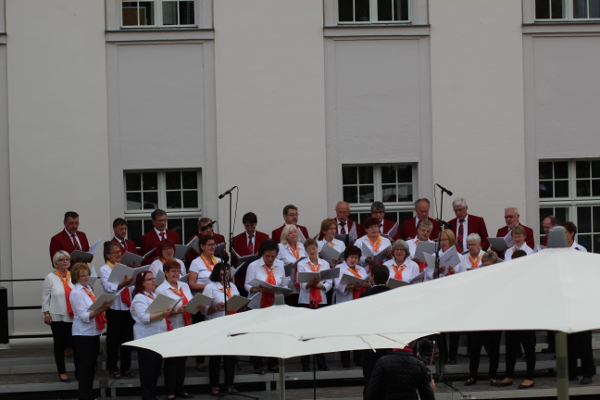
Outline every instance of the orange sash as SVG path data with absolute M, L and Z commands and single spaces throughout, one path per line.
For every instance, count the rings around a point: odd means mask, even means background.
M 182 306 L 186 307 L 186 305 L 189 301 L 185 295 L 183 289 L 179 290 L 175 288 L 171 287 L 170 289 L 176 294 L 182 298 Z M 191 313 L 190 313 L 186 311 L 186 312 L 183 313 L 184 321 L 184 325 L 187 326 L 191 325 Z
M 211 256 L 211 262 L 210 264 L 206 258 L 205 258 L 204 254 L 201 254 L 201 257 L 205 265 L 210 272 L 212 272 L 214 265 L 216 265 L 217 261 L 215 257 L 213 256 Z
M 96 326 L 98 330 L 104 330 L 106 322 L 107 323 L 108 322 L 106 317 L 104 313 L 101 313 L 101 314 L 95 317 Z M 93 292 L 89 291 L 87 288 L 83 287 L 83 289 L 88 295 L 92 301 L 93 302 L 97 301 L 94 295 Z
M 124 287 L 126 288 L 123 288 L 120 294 L 121 299 L 123 303 L 129 307 L 131 307 L 131 300 L 130 291 L 128 287 Z M 114 265 L 109 262 L 107 262 L 107 264 L 111 269 L 111 271 L 114 267 Z M 164 265 L 164 260 L 163 263 Z
M 360 295 L 365 292 L 365 288 L 364 287 L 360 289 L 354 289 L 353 292 L 353 299 L 355 299 L 359 298 Z M 348 267 L 348 271 L 350 271 L 355 277 L 363 279 L 362 278 L 362 277 L 355 269 L 349 268 Z
M 400 267 L 394 264 L 393 266 L 395 273 L 394 279 L 401 280 L 403 280 L 402 272 L 406 267 L 406 265 L 404 264 Z
M 469 255 L 469 259 L 471 263 L 471 268 L 478 268 L 480 259 L 481 259 L 481 255 L 479 255 L 475 260 L 470 256 Z
M 262 308 L 266 308 L 272 306 L 274 302 L 275 294 L 273 293 L 262 293 L 261 298 L 261 303 L 260 307 Z M 268 274 L 267 278 L 265 282 L 274 285 L 276 285 L 276 280 L 274 276 L 273 271 L 274 268 L 269 269 L 266 265 L 263 265 L 263 267 L 267 273 Z
M 311 307 L 316 309 L 322 300 L 321 290 L 317 288 L 311 287 L 309 291 L 309 303 Z M 308 263 L 310 267 L 312 272 L 319 272 L 320 270 L 320 264 L 317 264 L 316 268 L 310 261 Z
M 288 243 L 288 246 L 290 250 L 296 259 L 297 261 L 300 257 L 300 252 L 298 247 L 296 243 L 296 247 L 295 251 Z M 297 267 L 296 267 L 294 275 L 294 287 L 295 285 L 296 289 L 300 289 L 300 285 L 297 281 L 297 277 L 298 271 Z
M 72 290 L 68 283 L 70 280 L 70 273 L 71 272 L 67 271 L 66 277 L 64 280 L 61 273 L 57 270 L 55 272 L 63 284 L 66 300 L 67 309 L 68 313 L 71 318 L 75 316 L 74 315 L 72 307 L 70 301 L 70 294 Z
M 381 235 L 378 235 L 378 237 L 374 244 L 368 236 L 367 237 L 375 253 L 379 252 L 379 250 L 381 243 Z

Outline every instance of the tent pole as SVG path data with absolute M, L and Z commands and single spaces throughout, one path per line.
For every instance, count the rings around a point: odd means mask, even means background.
M 557 398 L 560 400 L 568 400 L 569 398 L 568 364 L 567 345 L 567 334 L 564 332 L 556 332 L 555 336 L 557 375 Z
M 285 400 L 285 360 L 281 358 L 279 360 L 279 393 L 280 391 L 279 398 L 281 400 Z

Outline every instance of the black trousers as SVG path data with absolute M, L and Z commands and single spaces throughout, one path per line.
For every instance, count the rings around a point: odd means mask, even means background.
M 351 357 L 352 356 L 353 361 L 358 365 L 362 365 L 362 350 L 353 350 L 352 352 L 350 351 L 346 351 L 340 352 L 340 356 L 341 360 L 343 366 L 350 365 Z
M 129 310 L 117 310 L 107 309 L 106 314 L 108 320 L 106 333 L 107 351 L 107 360 L 106 362 L 107 370 L 111 373 L 119 371 L 117 364 L 119 359 L 120 352 L 120 372 L 124 373 L 129 371 L 131 367 L 131 347 L 127 346 L 122 347 L 123 343 L 133 340 L 133 331 L 134 321 Z
M 137 350 L 138 354 L 139 372 L 141 387 L 142 400 L 156 400 L 156 387 L 162 364 L 162 356 L 159 354 L 147 349 L 139 348 Z
M 469 377 L 477 381 L 477 377 L 481 354 L 481 350 L 484 344 L 490 358 L 489 369 L 489 379 L 496 379 L 499 362 L 499 353 L 502 331 L 487 331 L 483 332 L 469 332 L 468 335 L 469 351 L 470 355 L 469 372 Z
M 205 320 L 205 316 L 201 312 L 197 312 L 197 313 L 192 315 L 192 324 L 195 324 L 201 322 Z M 197 356 L 196 359 L 196 363 L 198 364 L 203 363 L 201 364 L 205 363 L 205 356 Z
M 286 305 L 296 307 L 298 306 L 299 293 L 294 293 L 288 296 L 284 296 L 284 301 Z
M 181 395 L 186 393 L 184 385 L 185 377 L 185 366 L 187 357 L 177 357 L 175 358 L 165 358 L 163 364 L 165 386 L 167 390 L 167 396 L 174 395 Z
M 568 361 L 569 379 L 577 379 L 578 375 L 577 366 L 577 359 L 581 358 L 581 375 L 584 377 L 590 378 L 595 375 L 595 367 L 592 346 L 592 331 L 584 331 L 567 335 L 568 355 Z
M 302 367 L 309 367 L 310 365 L 311 356 L 307 355 L 308 356 L 301 356 L 301 363 Z M 324 354 L 318 354 L 316 355 L 317 361 L 317 365 L 322 366 L 326 365 L 326 359 Z M 299 302 L 298 307 L 305 308 L 311 308 L 309 304 L 300 304 Z M 323 308 L 327 306 L 327 304 L 319 304 L 318 308 Z
M 222 360 L 223 362 L 223 366 L 225 378 L 225 384 L 227 388 L 233 386 L 234 378 L 235 356 L 211 356 L 209 360 L 209 379 L 211 387 L 219 387 L 220 367 Z
M 100 343 L 99 336 L 83 336 L 75 335 L 73 338 L 77 358 L 79 359 L 78 366 L 79 398 L 81 400 L 92 400 L 95 398 L 93 394 L 93 388 L 96 366 Z M 96 323 L 92 321 L 91 323 Z
M 54 343 L 54 354 L 56 366 L 57 366 L 58 374 L 62 374 L 66 373 L 64 350 L 68 348 L 73 348 L 72 326 L 72 322 L 64 322 L 60 321 L 56 322 L 52 321 L 50 325 Z M 75 355 L 74 357 L 75 370 L 77 374 L 77 369 L 79 361 Z
M 364 380 L 363 397 L 366 400 L 366 392 L 372 372 L 376 363 L 378 359 L 390 353 L 390 349 L 379 349 L 375 351 L 368 349 L 370 350 L 362 350 L 362 367 Z
M 514 370 L 516 363 L 517 355 L 519 348 L 519 341 L 522 345 L 525 353 L 527 371 L 526 376 L 526 380 L 533 380 L 536 361 L 536 355 L 535 351 L 536 341 L 535 331 L 505 331 L 506 347 L 506 377 L 512 379 L 514 374 Z
M 452 332 L 448 333 L 440 333 L 439 338 L 439 347 L 440 355 L 444 361 L 451 359 L 456 359 L 459 345 L 460 332 Z M 447 337 L 447 336 L 449 336 L 449 341 Z M 449 347 L 447 346 L 449 342 Z

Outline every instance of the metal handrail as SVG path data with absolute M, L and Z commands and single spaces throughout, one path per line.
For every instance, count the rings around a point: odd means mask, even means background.
M 41 305 L 31 306 L 8 306 L 8 300 L 7 289 L 3 287 L 0 287 L 0 319 L 3 323 L 0 329 L 0 344 L 8 344 L 10 339 L 25 338 L 43 338 L 52 337 L 52 334 L 35 334 L 13 335 L 9 335 L 8 320 L 8 311 L 29 310 L 37 310 L 41 309 Z M 30 279 L 4 279 L 0 280 L 0 283 L 5 282 L 29 282 L 44 281 L 44 279 L 36 278 Z

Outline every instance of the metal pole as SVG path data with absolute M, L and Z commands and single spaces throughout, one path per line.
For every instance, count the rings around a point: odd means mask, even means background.
M 281 400 L 285 400 L 285 361 L 282 357 L 279 360 L 279 399 Z
M 564 332 L 556 332 L 555 335 L 556 360 L 557 370 L 557 398 L 560 400 L 569 400 L 569 390 L 568 369 L 567 334 Z
M 8 312 L 8 308 L 7 289 L 3 287 L 0 287 L 0 321 L 2 325 L 0 329 L 0 344 L 9 344 L 9 329 Z

